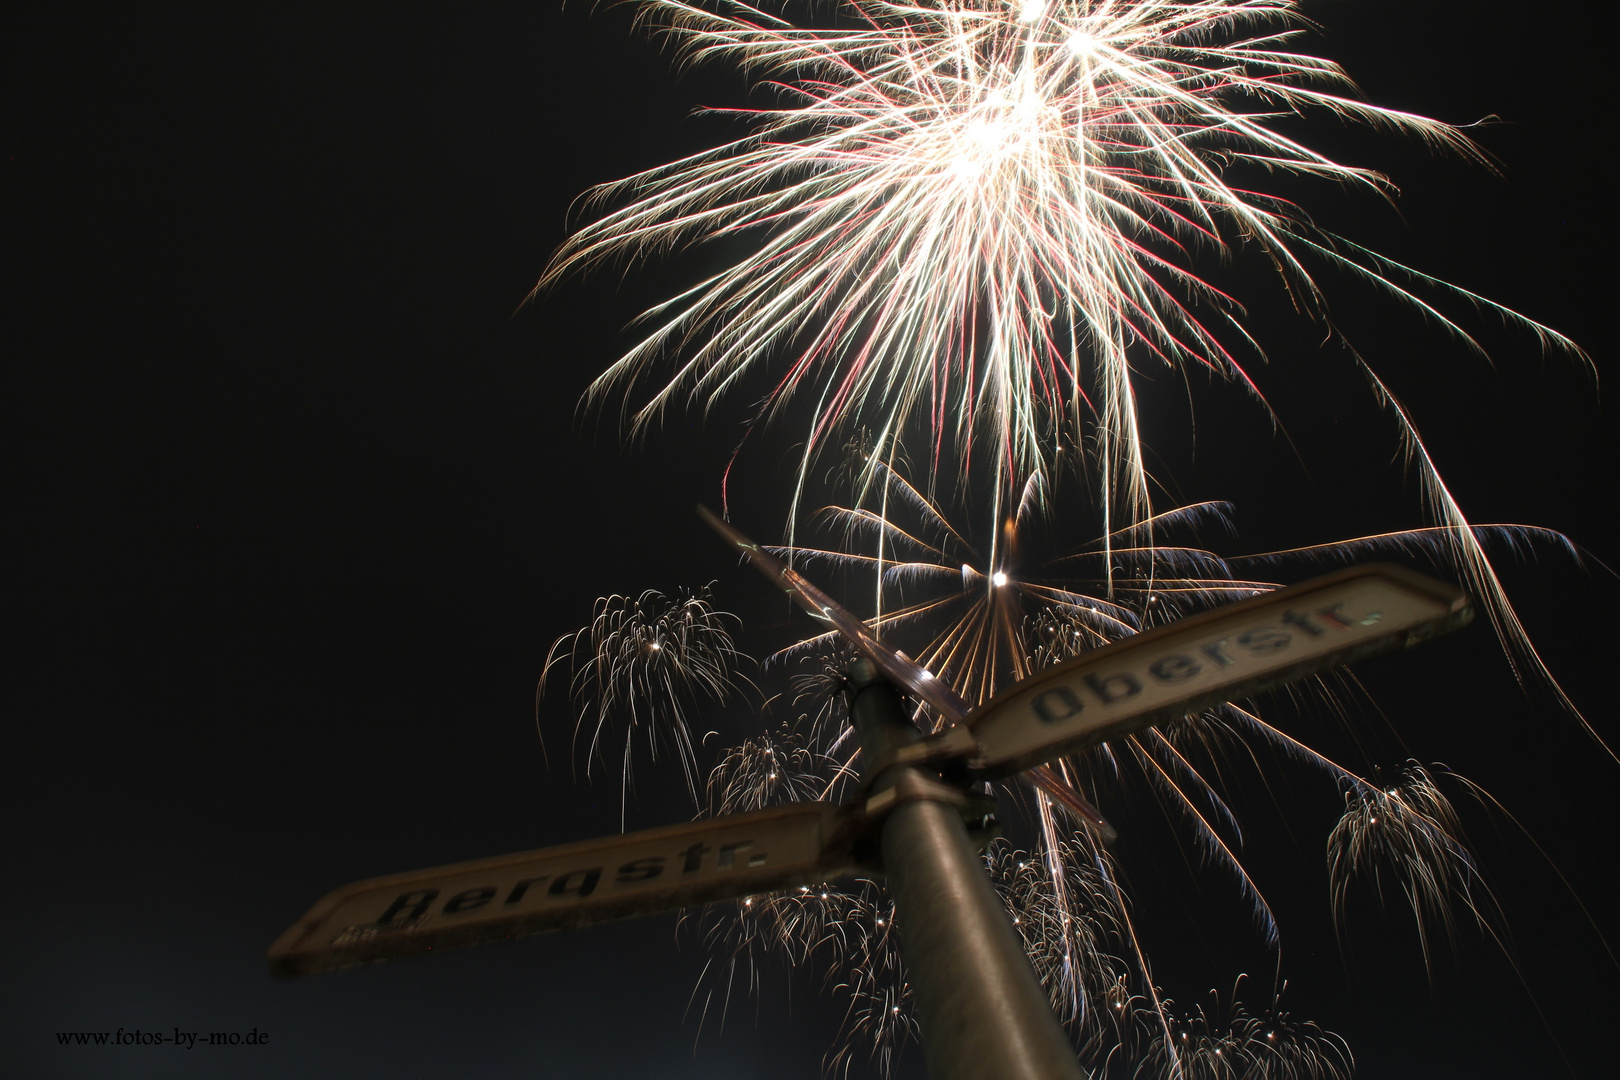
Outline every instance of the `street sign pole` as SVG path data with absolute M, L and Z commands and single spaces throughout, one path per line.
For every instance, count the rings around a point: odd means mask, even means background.
M 867 778 L 868 802 L 890 806 L 881 831 L 882 860 L 888 886 L 895 903 L 902 950 L 917 1003 L 921 1037 L 930 1080 L 1083 1080 L 1084 1073 L 977 853 L 949 789 L 914 766 L 900 764 Z M 921 738 L 902 715 L 900 696 L 869 661 L 861 660 L 849 671 L 854 693 L 850 711 L 867 761 L 895 761 L 899 749 Z
M 859 736 L 864 774 L 861 797 L 849 804 L 801 803 L 355 883 L 329 894 L 270 948 L 272 972 L 295 975 L 807 885 L 872 868 L 878 853 L 900 922 L 901 947 L 916 997 L 924 1053 L 932 1080 L 1082 1080 L 1083 1072 L 977 852 L 966 818 L 984 825 L 994 801 L 963 786 L 1016 775 L 1115 738 L 1456 629 L 1472 617 L 1468 598 L 1455 588 L 1395 566 L 1359 566 L 1161 626 L 1099 648 L 1017 683 L 973 709 L 939 679 L 891 647 L 812 583 L 707 511 L 714 529 L 813 615 L 841 632 L 862 657 L 849 670 L 851 720 Z M 891 678 L 949 725 L 926 738 L 906 720 Z

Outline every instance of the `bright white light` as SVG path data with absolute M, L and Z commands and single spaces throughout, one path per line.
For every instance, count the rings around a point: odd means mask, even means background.
M 950 174 L 963 181 L 971 181 L 983 173 L 984 168 L 982 163 L 963 158 L 954 163 L 950 170 Z
M 1095 38 L 1083 31 L 1075 31 L 1067 40 L 1066 44 L 1071 51 L 1078 56 L 1084 56 L 1095 52 L 1098 44 Z
M 1038 20 L 1044 13 L 1046 5 L 1044 0 L 1024 0 L 1020 13 L 1021 21 L 1030 22 Z
M 661 645 L 657 642 L 652 642 L 649 647 L 653 651 L 661 651 Z
M 934 677 L 932 673 L 926 669 L 923 669 L 921 674 L 924 679 L 933 679 Z
M 1008 579 L 1006 573 L 997 570 L 992 576 L 992 581 L 995 586 L 1000 587 L 1006 584 Z
M 1003 142 L 1007 134 L 1007 125 L 1002 121 L 978 120 L 970 123 L 967 128 L 967 137 L 984 150 L 993 150 Z

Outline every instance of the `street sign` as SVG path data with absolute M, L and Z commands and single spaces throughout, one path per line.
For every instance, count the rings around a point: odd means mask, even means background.
M 991 778 L 1020 772 L 1111 739 L 1371 655 L 1414 644 L 1464 625 L 1473 615 L 1466 595 L 1456 588 L 1400 567 L 1377 564 L 1355 567 L 1171 623 L 1097 649 L 1020 682 L 970 714 L 965 724 L 980 748 L 974 769 Z
M 863 742 L 863 795 L 851 804 L 803 803 L 360 882 L 330 893 L 270 948 L 272 973 L 298 975 L 819 883 L 862 869 L 886 873 L 906 929 L 907 962 L 915 976 L 931 1068 L 953 1075 L 1017 1075 L 1079 1077 L 1069 1044 L 982 868 L 963 818 L 987 816 L 973 795 L 916 767 L 935 764 L 958 782 L 1026 773 L 1108 834 L 1113 832 L 1094 809 L 1052 779 L 1044 764 L 1092 745 L 1458 628 L 1473 616 L 1466 595 L 1450 586 L 1396 566 L 1357 567 L 1181 620 L 1094 650 L 1016 684 L 973 711 L 939 679 L 881 641 L 862 621 L 742 534 L 701 508 L 710 525 L 816 617 L 842 632 L 868 661 L 851 668 L 851 714 Z M 951 727 L 921 739 L 879 669 L 935 708 Z
M 795 804 L 358 882 L 331 892 L 273 945 L 268 956 L 273 974 L 299 975 L 396 958 L 415 953 L 506 939 L 613 919 L 644 915 L 735 897 L 818 883 L 850 872 L 848 812 L 825 802 Z
M 728 523 L 700 504 L 698 511 L 701 518 L 725 540 L 736 548 L 768 578 L 783 588 L 813 617 L 836 628 L 858 652 L 877 665 L 879 669 L 934 708 L 950 722 L 959 722 L 970 710 L 970 705 L 941 680 L 900 652 L 886 645 L 856 616 Z
M 935 676 L 878 638 L 864 622 L 728 523 L 700 505 L 698 514 L 720 535 L 818 620 L 832 625 L 866 658 L 955 726 L 865 764 L 869 781 L 891 766 L 966 758 L 979 773 L 993 778 L 1023 771 L 1031 782 L 1067 804 L 1111 841 L 1115 832 L 1098 811 L 1065 786 L 1054 782 L 1042 764 L 1097 743 L 1387 650 L 1413 644 L 1464 625 L 1473 617 L 1466 595 L 1451 586 L 1400 567 L 1378 564 L 1352 568 L 1188 618 L 1117 642 L 1015 684 L 975 710 Z

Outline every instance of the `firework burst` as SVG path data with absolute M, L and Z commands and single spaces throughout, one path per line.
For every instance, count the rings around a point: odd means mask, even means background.
M 738 986 L 756 992 L 764 962 L 782 961 L 793 968 L 819 968 L 823 985 L 846 1002 L 841 1028 L 825 1063 L 829 1071 L 847 1075 L 862 1049 L 883 1076 L 889 1075 L 917 1029 L 895 925 L 893 904 L 886 889 L 876 881 L 865 879 L 837 884 L 829 883 L 754 897 L 708 909 L 699 917 L 704 940 L 712 955 L 693 996 L 701 1001 L 700 1018 L 713 1010 L 723 1017 Z
M 744 72 L 777 107 L 729 110 L 755 129 L 747 137 L 596 189 L 601 215 L 566 241 L 537 288 L 579 271 L 742 235 L 753 251 L 645 315 L 652 329 L 591 388 L 597 401 L 618 393 L 676 355 L 675 372 L 631 417 L 639 428 L 683 396 L 708 407 L 760 369 L 774 368 L 761 417 L 776 415 L 795 397 L 811 401 L 798 491 L 811 461 L 850 419 L 871 427 L 880 450 L 919 422 L 927 427 L 937 466 L 948 441 L 964 464 L 976 440 L 988 448 L 1003 479 L 1031 475 L 1067 442 L 1096 448 L 1089 481 L 1100 496 L 1104 534 L 1153 518 L 1135 382 L 1150 369 L 1206 370 L 1260 394 L 1245 368 L 1264 356 L 1237 302 L 1197 268 L 1239 254 L 1263 254 L 1302 313 L 1333 327 L 1318 277 L 1324 270 L 1364 281 L 1479 350 L 1446 303 L 1490 310 L 1581 359 L 1580 349 L 1552 330 L 1320 229 L 1292 199 L 1256 187 L 1282 174 L 1393 197 L 1393 186 L 1380 173 L 1331 160 L 1284 130 L 1297 117 L 1318 115 L 1404 134 L 1479 163 L 1485 157 L 1456 126 L 1363 102 L 1337 64 L 1292 49 L 1306 25 L 1296 0 L 849 0 L 802 25 L 743 3 L 718 2 L 712 10 L 675 0 L 643 0 L 639 18 L 688 61 L 723 64 Z M 1408 413 L 1376 369 L 1351 348 L 1378 402 L 1392 412 L 1454 566 L 1481 600 L 1519 675 L 1543 679 L 1574 712 L 1539 659 Z
M 672 596 L 649 589 L 635 598 L 615 595 L 598 599 L 590 624 L 557 640 L 550 649 L 537 694 L 543 695 L 553 668 L 565 661 L 570 665 L 569 693 L 579 711 L 575 737 L 586 736 L 587 773 L 597 760 L 608 757 L 608 746 L 622 725 L 622 748 L 617 749 L 621 780 L 621 818 L 626 814 L 634 751 L 639 735 L 654 760 L 662 747 L 672 748 L 681 764 L 692 799 L 697 802 L 697 760 L 687 715 L 695 706 L 725 704 L 751 683 L 739 668 L 750 660 L 735 647 L 734 633 L 741 628 L 738 618 L 715 607 L 709 586 Z
M 1055 848 L 1027 852 L 999 843 L 988 853 L 988 869 L 1055 1011 L 1079 1044 L 1081 1060 L 1100 1060 L 1118 1044 L 1134 1015 L 1129 992 L 1131 969 L 1121 958 L 1125 921 L 1117 910 L 1119 899 L 1104 868 L 1110 856 L 1081 833 L 1071 840 L 1059 840 Z
M 746 812 L 785 803 L 811 801 L 824 797 L 828 787 L 821 766 L 826 757 L 812 748 L 809 740 L 786 724 L 777 730 L 747 739 L 741 745 L 725 751 L 720 762 L 711 771 L 707 784 L 710 813 L 717 815 Z
M 1360 782 L 1345 792 L 1346 811 L 1329 837 L 1327 846 L 1333 906 L 1342 935 L 1345 927 L 1348 894 L 1358 880 L 1365 879 L 1379 906 L 1386 902 L 1386 889 L 1392 882 L 1413 913 L 1426 966 L 1432 967 L 1434 930 L 1439 929 L 1447 942 L 1454 943 L 1456 915 L 1463 914 L 1488 933 L 1497 907 L 1465 846 L 1458 814 L 1429 771 L 1415 762 L 1407 764 L 1396 781 L 1383 786 Z
M 794 357 L 770 404 L 814 386 L 813 442 L 850 414 L 889 417 L 877 430 L 893 435 L 916 410 L 969 431 L 981 416 L 1025 473 L 1054 445 L 1049 420 L 1080 413 L 1088 393 L 1132 500 L 1147 500 L 1130 387 L 1133 357 L 1201 366 L 1247 382 L 1224 336 L 1245 340 L 1235 303 L 1190 268 L 1195 250 L 1263 249 L 1305 311 L 1326 315 L 1310 262 L 1348 269 L 1447 321 L 1398 282 L 1398 268 L 1317 228 L 1288 200 L 1232 184 L 1224 174 L 1241 164 L 1390 193 L 1379 173 L 1334 162 L 1275 129 L 1276 119 L 1314 111 L 1412 134 L 1436 147 L 1483 160 L 1462 132 L 1442 122 L 1362 103 L 1337 65 L 1285 49 L 1304 25 L 1294 0 L 944 0 L 915 4 L 849 0 L 829 28 L 796 25 L 740 2 L 709 10 L 670 0 L 641 3 L 640 18 L 692 60 L 729 63 L 776 92 L 785 107 L 739 111 L 758 128 L 750 137 L 598 189 L 595 199 L 615 206 L 564 246 L 541 286 L 574 269 L 756 230 L 760 250 L 650 314 L 660 325 L 597 384 L 603 390 L 636 375 L 667 347 L 687 354 L 677 374 L 635 418 L 644 423 L 684 390 L 713 400 L 750 368 L 783 351 Z
M 1236 1000 L 1236 987 L 1232 997 L 1224 1006 L 1212 990 L 1210 1007 L 1198 1006 L 1188 1016 L 1174 1015 L 1168 1031 L 1146 1032 L 1146 1049 L 1131 1072 L 1131 1076 L 1179 1077 L 1183 1080 L 1350 1080 L 1355 1064 L 1345 1041 L 1312 1023 L 1295 1021 L 1281 1008 L 1280 993 L 1269 1009 L 1259 1014 L 1249 1012 Z

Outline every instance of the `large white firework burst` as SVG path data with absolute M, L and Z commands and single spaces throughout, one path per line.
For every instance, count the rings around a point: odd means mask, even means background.
M 562 246 L 539 286 L 575 271 L 744 236 L 749 253 L 644 315 L 651 330 L 592 386 L 595 398 L 613 395 L 673 357 L 674 370 L 633 414 L 640 426 L 685 396 L 707 407 L 762 368 L 771 370 L 762 416 L 779 412 L 794 397 L 810 399 L 803 468 L 853 419 L 872 429 L 876 447 L 924 421 L 937 452 L 965 463 L 970 446 L 983 444 L 1005 475 L 1027 475 L 1066 441 L 1096 447 L 1092 480 L 1101 494 L 1108 530 L 1152 516 L 1134 380 L 1155 367 L 1204 370 L 1253 388 L 1246 367 L 1262 355 L 1237 302 L 1199 270 L 1231 255 L 1264 256 L 1302 312 L 1331 326 L 1319 277 L 1326 271 L 1364 281 L 1478 349 L 1447 303 L 1491 310 L 1578 357 L 1581 351 L 1556 332 L 1321 229 L 1269 177 L 1287 174 L 1393 195 L 1382 174 L 1333 160 L 1288 133 L 1297 116 L 1320 115 L 1411 135 L 1437 149 L 1483 162 L 1484 156 L 1455 125 L 1363 102 L 1337 64 L 1292 50 L 1306 23 L 1295 0 L 854 0 L 808 7 L 798 23 L 745 3 L 642 0 L 640 19 L 690 61 L 714 61 L 745 72 L 771 106 L 732 110 L 753 126 L 747 137 L 596 189 L 601 214 Z M 1378 400 L 1394 414 L 1437 525 L 1450 530 L 1451 561 L 1480 597 L 1518 672 L 1548 677 L 1404 407 L 1371 364 L 1352 351 Z

